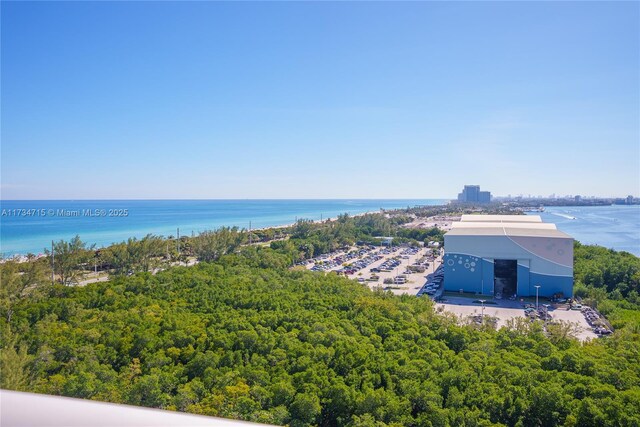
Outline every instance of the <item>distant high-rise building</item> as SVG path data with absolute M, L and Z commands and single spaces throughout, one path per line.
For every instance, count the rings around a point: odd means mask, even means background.
M 491 199 L 491 193 L 487 191 L 480 191 L 480 185 L 465 185 L 462 192 L 458 194 L 458 202 L 463 203 L 490 203 Z

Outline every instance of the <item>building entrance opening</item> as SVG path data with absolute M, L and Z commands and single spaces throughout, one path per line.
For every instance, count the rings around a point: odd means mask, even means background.
M 496 299 L 507 298 L 511 298 L 516 295 L 517 289 L 517 260 L 502 260 L 496 259 L 494 262 L 494 295 Z

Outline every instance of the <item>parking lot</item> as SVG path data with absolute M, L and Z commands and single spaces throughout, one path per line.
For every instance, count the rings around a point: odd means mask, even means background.
M 497 320 L 497 328 L 505 326 L 507 321 L 519 317 L 526 318 L 531 311 L 524 311 L 527 309 L 523 305 L 515 301 L 501 300 L 489 300 L 493 303 L 485 303 L 484 308 L 484 316 L 495 317 Z M 560 320 L 575 323 L 578 329 L 577 338 L 582 341 L 599 337 L 593 331 L 586 319 L 584 314 L 579 310 L 555 309 L 549 305 L 548 315 L 547 320 Z M 478 302 L 473 302 L 478 300 L 474 298 L 446 296 L 446 302 L 436 304 L 436 309 L 453 313 L 458 316 L 463 320 L 467 319 L 471 316 L 482 316 L 482 304 Z
M 426 281 L 422 288 L 418 290 L 417 296 L 428 296 L 435 300 L 440 298 L 444 291 L 444 271 L 442 263 L 440 262 L 434 264 L 436 270 L 430 273 L 426 277 Z
M 355 247 L 318 257 L 306 263 L 306 268 L 315 271 L 334 271 L 367 285 L 372 289 L 380 288 L 391 291 L 395 294 L 407 294 L 416 295 L 423 287 L 427 280 L 427 275 L 432 274 L 440 263 L 442 258 L 433 256 L 431 248 L 399 246 L 391 247 L 383 247 L 365 246 L 363 247 Z

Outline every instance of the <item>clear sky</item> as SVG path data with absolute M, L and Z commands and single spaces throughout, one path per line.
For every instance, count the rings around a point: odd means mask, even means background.
M 611 196 L 640 195 L 640 7 L 638 2 L 543 2 L 373 3 L 67 2 L 1 2 L 2 199 L 193 198 L 454 198 L 464 184 L 478 184 L 496 194 L 573 194 Z

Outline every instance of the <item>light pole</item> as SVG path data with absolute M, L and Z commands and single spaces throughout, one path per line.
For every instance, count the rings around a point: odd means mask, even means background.
M 52 239 L 51 246 L 51 278 L 52 286 L 55 282 L 55 257 L 54 242 Z
M 485 300 L 478 300 L 482 303 L 481 318 L 481 325 L 483 325 L 484 319 L 484 311 L 485 305 L 484 307 Z
M 538 300 L 539 288 L 542 286 L 538 285 L 533 286 L 536 288 L 536 310 L 538 310 Z

